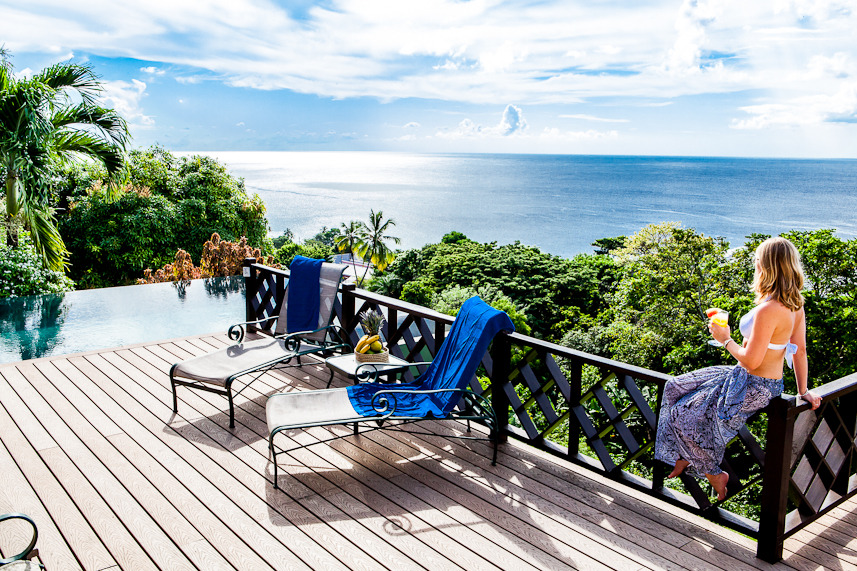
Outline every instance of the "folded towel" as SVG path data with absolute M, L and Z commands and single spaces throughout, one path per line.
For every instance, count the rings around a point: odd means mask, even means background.
M 320 286 L 319 282 L 322 260 L 311 259 L 298 255 L 293 260 L 290 266 L 290 274 L 287 299 L 287 314 L 286 333 L 318 330 L 320 299 Z

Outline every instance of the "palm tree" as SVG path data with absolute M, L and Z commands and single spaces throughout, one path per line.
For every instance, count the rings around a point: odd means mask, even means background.
M 7 243 L 13 246 L 17 245 L 19 224 L 28 230 L 38 251 L 51 269 L 64 269 L 67 252 L 55 224 L 54 211 L 49 204 L 49 194 L 53 168 L 80 157 L 87 157 L 101 162 L 112 177 L 123 168 L 125 159 L 124 150 L 129 138 L 126 122 L 113 110 L 97 106 L 95 98 L 102 89 L 101 83 L 89 66 L 74 64 L 54 64 L 29 79 L 15 77 L 5 51 L 0 51 L 0 172 L 5 184 L 5 219 Z
M 381 211 L 375 212 L 370 210 L 369 224 L 364 224 L 362 239 L 356 250 L 358 255 L 369 262 L 378 270 L 384 270 L 395 258 L 394 252 L 388 247 L 386 242 L 390 240 L 397 244 L 401 243 L 400 238 L 386 235 L 389 228 L 396 225 L 392 218 L 385 221 Z M 361 279 L 361 284 L 365 279 L 368 269 L 368 264 Z
M 339 234 L 333 239 L 338 252 L 351 254 L 351 260 L 356 273 L 356 266 L 355 253 L 362 241 L 366 226 L 363 222 L 353 220 L 348 223 L 341 223 Z

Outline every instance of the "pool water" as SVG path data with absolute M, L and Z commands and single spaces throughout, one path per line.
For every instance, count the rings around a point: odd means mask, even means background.
M 0 364 L 49 356 L 76 353 L 201 334 L 225 332 L 230 324 L 245 321 L 245 294 L 244 279 L 240 276 L 194 280 L 183 292 L 171 283 L 150 284 L 76 291 L 67 293 L 0 299 Z

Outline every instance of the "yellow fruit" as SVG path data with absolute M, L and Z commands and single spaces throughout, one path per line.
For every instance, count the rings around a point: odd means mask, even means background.
M 373 343 L 380 340 L 380 336 L 378 335 L 374 335 L 370 337 L 369 337 L 366 343 L 371 345 Z
M 370 345 L 365 343 L 361 344 L 363 345 L 357 345 L 359 346 L 355 348 L 355 352 L 363 354 L 367 353 L 370 349 Z
M 355 351 L 356 352 L 360 352 L 362 353 L 365 352 L 360 350 L 365 346 L 368 346 L 369 342 L 369 337 L 368 335 L 364 335 L 358 342 L 354 349 Z
M 381 340 L 376 340 L 370 344 L 371 349 L 373 352 L 377 352 L 379 353 L 383 351 L 383 346 L 380 341 Z

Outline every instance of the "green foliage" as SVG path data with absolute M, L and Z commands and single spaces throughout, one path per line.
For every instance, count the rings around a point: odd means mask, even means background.
M 0 297 L 13 297 L 66 292 L 74 289 L 74 283 L 61 272 L 47 268 L 43 259 L 36 250 L 28 233 L 21 233 L 19 237 L 19 242 L 17 248 L 4 244 L 0 244 Z
M 526 320 L 526 314 L 515 306 L 511 299 L 503 294 L 496 288 L 489 286 L 477 289 L 454 285 L 441 292 L 433 294 L 431 307 L 439 312 L 455 316 L 467 299 L 477 295 L 485 302 L 495 308 L 507 313 L 515 326 L 516 332 L 526 335 L 531 334 L 531 329 Z
M 738 292 L 725 292 L 719 280 L 724 264 L 728 245 L 722 239 L 707 237 L 669 222 L 647 226 L 626 240 L 624 248 L 612 251 L 624 271 L 618 287 L 611 299 L 613 318 L 610 328 L 615 340 L 611 348 L 616 359 L 657 370 L 664 370 L 673 374 L 711 363 L 712 352 L 705 342 L 708 337 L 705 308 L 730 304 Z
M 313 238 L 305 240 L 301 245 L 293 241 L 293 235 L 289 230 L 281 237 L 275 239 L 275 243 L 280 245 L 274 252 L 274 260 L 278 263 L 288 267 L 295 256 L 300 255 L 308 258 L 328 260 L 334 253 L 333 236 L 337 233 L 337 229 L 328 229 L 325 227 Z M 317 239 L 321 236 L 322 240 Z
M 527 321 L 535 336 L 545 338 L 559 338 L 565 331 L 557 331 L 558 316 L 596 315 L 605 308 L 605 296 L 614 286 L 619 271 L 610 257 L 581 255 L 569 260 L 543 253 L 537 248 L 516 244 L 499 246 L 495 243 L 480 244 L 451 233 L 447 242 L 425 246 L 420 250 L 411 250 L 400 253 L 388 269 L 405 282 L 401 297 L 410 301 L 426 298 L 419 292 L 428 291 L 442 292 L 453 286 L 480 290 L 485 287 L 491 287 L 508 297 L 512 304 L 527 315 Z
M 321 230 L 309 240 L 311 240 L 321 244 L 332 250 L 336 245 L 336 241 L 340 231 L 335 228 L 328 228 L 324 225 Z
M 282 235 L 272 238 L 273 251 L 280 248 L 287 243 L 294 242 L 294 234 L 291 229 L 287 228 Z
M 131 151 L 123 176 L 128 182 L 121 189 L 109 189 L 103 178 L 104 172 L 96 169 L 78 169 L 67 171 L 66 184 L 62 187 L 60 199 L 68 202 L 68 212 L 60 219 L 60 230 L 67 238 L 72 275 L 83 287 L 98 287 L 128 283 L 142 274 L 144 269 L 161 266 L 172 261 L 177 250 L 185 250 L 198 260 L 202 254 L 202 246 L 215 232 L 228 242 L 236 242 L 245 235 L 249 244 L 270 251 L 264 205 L 258 195 L 247 196 L 243 182 L 231 176 L 223 165 L 210 157 L 196 156 L 176 158 L 163 148 L 155 147 L 145 151 Z M 81 188 L 88 190 L 81 196 Z
M 795 244 L 801 255 L 805 273 L 808 283 L 805 295 L 807 323 L 807 347 L 811 377 L 818 384 L 850 374 L 857 370 L 857 239 L 844 241 L 836 237 L 831 230 L 793 231 L 782 235 Z
M 405 283 L 402 289 L 401 299 L 407 302 L 427 307 L 431 305 L 432 299 L 436 292 L 429 281 L 424 279 L 419 279 Z

